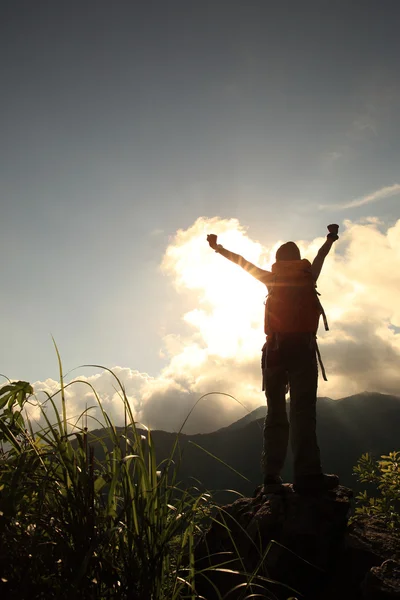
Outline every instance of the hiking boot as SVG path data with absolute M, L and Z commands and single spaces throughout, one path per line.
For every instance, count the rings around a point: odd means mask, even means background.
M 271 494 L 279 492 L 283 483 L 283 479 L 278 475 L 268 475 L 264 477 L 264 484 L 263 488 L 264 494 Z
M 300 478 L 294 485 L 294 491 L 300 494 L 308 495 L 319 494 L 335 489 L 339 484 L 339 477 L 334 474 L 321 474 Z

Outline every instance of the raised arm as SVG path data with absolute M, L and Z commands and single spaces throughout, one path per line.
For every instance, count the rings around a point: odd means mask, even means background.
M 260 281 L 266 284 L 270 281 L 272 277 L 272 273 L 268 271 L 262 269 L 251 263 L 241 256 L 226 249 L 222 245 L 217 243 L 217 237 L 214 233 L 207 236 L 207 240 L 211 248 L 216 252 L 231 261 L 238 265 L 251 275 Z
M 321 271 L 324 261 L 330 250 L 334 242 L 339 239 L 338 232 L 339 226 L 334 224 L 328 226 L 329 233 L 325 242 L 321 247 L 318 252 L 312 264 L 311 269 L 314 280 L 317 281 Z

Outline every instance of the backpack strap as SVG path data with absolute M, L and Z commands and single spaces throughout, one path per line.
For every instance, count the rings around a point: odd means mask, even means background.
M 329 327 L 327 319 L 326 314 L 322 305 L 319 299 L 319 297 L 321 294 L 316 290 L 315 290 L 319 306 L 322 318 L 323 318 L 324 326 L 325 330 L 328 331 L 329 331 Z
M 329 327 L 327 319 L 326 314 L 321 304 L 321 314 L 323 319 L 324 325 L 326 331 L 329 331 Z
M 318 359 L 319 364 L 321 369 L 321 371 L 324 381 L 328 381 L 326 374 L 326 373 L 322 360 L 320 352 L 316 339 L 315 340 L 315 344 L 316 352 Z
M 265 375 L 267 352 L 267 343 L 266 341 L 262 348 L 261 364 L 262 378 L 262 391 L 265 391 L 266 388 L 265 383 Z
M 265 373 L 267 362 L 267 353 L 268 343 L 266 342 L 262 348 L 261 366 L 262 376 L 262 391 L 265 391 L 266 387 L 265 386 Z M 315 344 L 315 348 L 317 356 L 321 371 L 324 381 L 328 381 L 325 368 L 322 359 L 321 354 L 317 342 L 316 337 L 314 338 Z M 279 336 L 274 336 L 274 342 L 277 349 L 279 346 L 279 340 L 275 338 Z M 288 391 L 288 384 L 286 384 L 285 395 Z
M 265 298 L 264 303 L 265 308 L 264 319 L 264 332 L 267 336 L 270 328 L 270 312 L 268 306 L 267 301 L 272 295 L 275 288 L 276 283 L 277 279 L 277 275 L 273 272 L 273 279 L 271 283 L 267 287 L 268 292 Z

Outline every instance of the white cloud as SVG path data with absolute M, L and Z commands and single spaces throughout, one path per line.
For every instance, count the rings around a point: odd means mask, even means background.
M 371 115 L 369 112 L 364 112 L 366 113 L 360 115 L 354 120 L 352 125 L 353 137 L 357 135 L 357 134 L 361 135 L 365 132 L 369 133 L 371 132 L 376 135 L 377 133 L 377 123 L 375 119 Z
M 177 298 L 185 294 L 193 303 L 193 309 L 181 316 L 188 326 L 186 337 L 169 334 L 163 339 L 163 352 L 169 362 L 156 378 L 127 368 L 115 367 L 114 371 L 123 383 L 135 418 L 153 429 L 178 430 L 192 407 L 202 395 L 209 394 L 200 401 L 185 427 L 185 432 L 202 432 L 211 431 L 228 424 L 265 402 L 261 389 L 260 352 L 263 341 L 263 314 L 264 286 L 242 270 L 211 250 L 206 242 L 207 233 L 216 232 L 222 244 L 264 268 L 269 268 L 278 245 L 268 249 L 251 239 L 237 220 L 197 219 L 190 229 L 178 231 L 165 253 L 162 268 L 176 286 Z M 319 282 L 319 291 L 330 325 L 330 332 L 320 331 L 319 342 L 328 375 L 329 382 L 320 381 L 319 395 L 337 398 L 366 390 L 400 394 L 400 334 L 395 332 L 400 326 L 400 221 L 385 231 L 378 219 L 370 218 L 361 223 L 344 222 L 344 231 L 325 262 Z M 122 424 L 124 416 L 123 404 L 111 374 L 106 372 L 78 378 L 84 383 L 75 383 L 66 390 L 68 416 L 76 418 L 87 405 L 96 405 L 95 398 L 88 384 L 93 385 L 102 400 L 104 407 L 116 424 Z M 312 260 L 324 240 L 320 238 L 310 242 L 298 241 L 303 256 Z M 46 389 L 53 393 L 59 388 L 56 382 L 49 380 L 34 384 L 36 391 Z M 217 392 L 230 393 L 237 401 Z M 39 417 L 37 409 L 32 409 L 32 416 Z M 93 413 L 99 419 L 101 413 L 97 408 Z
M 400 184 L 395 183 L 395 184 L 388 186 L 382 187 L 380 189 L 348 202 L 336 204 L 322 205 L 319 206 L 320 209 L 336 210 L 356 208 L 364 205 L 369 204 L 380 201 L 393 196 L 400 194 Z

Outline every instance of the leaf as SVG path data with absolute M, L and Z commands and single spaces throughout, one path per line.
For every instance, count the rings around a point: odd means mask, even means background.
M 20 411 L 14 411 L 13 416 L 13 425 L 15 425 L 19 428 L 21 429 L 25 429 L 25 423 L 22 415 Z
M 100 492 L 102 488 L 106 485 L 106 481 L 105 480 L 102 476 L 100 476 L 95 480 L 94 485 L 94 491 L 96 494 Z
M 4 408 L 4 406 L 8 403 L 10 409 L 17 401 L 21 409 L 24 402 L 28 396 L 33 394 L 33 389 L 30 383 L 23 381 L 18 381 L 7 385 L 0 388 L 0 409 Z

